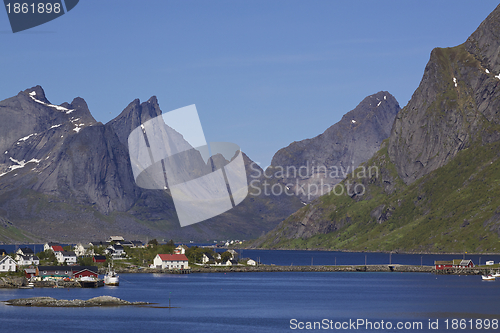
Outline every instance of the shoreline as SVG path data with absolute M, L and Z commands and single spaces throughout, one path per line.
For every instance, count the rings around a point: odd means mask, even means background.
M 386 264 L 382 265 L 348 265 L 330 266 L 326 265 L 292 266 L 279 266 L 271 265 L 249 266 L 213 266 L 211 267 L 199 266 L 192 267 L 188 270 L 167 270 L 155 268 L 114 268 L 118 274 L 186 274 L 209 273 L 257 273 L 262 272 L 266 273 L 281 272 L 335 272 L 339 273 L 346 272 L 356 272 L 361 273 L 365 272 L 398 273 L 432 273 L 436 275 L 485 275 L 490 273 L 493 269 L 487 267 L 455 268 L 437 269 L 433 266 L 408 265 L 392 264 Z M 24 277 L 0 277 L 0 288 L 15 289 L 26 287 L 29 281 Z M 34 288 L 81 288 L 81 285 L 75 281 L 62 282 L 57 283 L 54 281 L 39 281 L 34 283 Z M 103 270 L 98 272 L 102 274 Z
M 483 267 L 463 268 L 449 268 L 440 270 L 436 270 L 434 266 L 407 265 L 393 264 L 386 264 L 382 265 L 344 265 L 332 266 L 328 265 L 288 266 L 264 265 L 256 266 L 213 266 L 209 267 L 201 266 L 197 266 L 191 267 L 189 271 L 171 270 L 166 270 L 154 268 L 132 269 L 129 268 L 115 269 L 116 273 L 133 274 L 149 273 L 152 274 L 185 274 L 208 273 L 230 273 L 277 272 L 389 272 L 412 273 L 433 273 L 437 275 L 481 275 L 489 273 L 492 269 Z

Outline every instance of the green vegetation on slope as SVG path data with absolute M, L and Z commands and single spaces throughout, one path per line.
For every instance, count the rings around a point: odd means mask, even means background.
M 22 231 L 17 228 L 13 226 L 3 226 L 5 227 L 0 227 L 1 228 L 0 235 L 0 242 L 10 244 L 8 243 L 22 242 L 27 243 L 34 242 L 38 241 L 38 238 L 25 231 Z
M 293 219 L 301 219 L 310 207 L 306 207 L 286 220 L 279 228 L 268 235 L 260 246 L 278 248 L 320 248 L 346 250 L 390 251 L 394 250 L 407 251 L 460 252 L 498 252 L 500 248 L 499 239 L 500 193 L 500 143 L 496 142 L 485 146 L 478 145 L 462 151 L 449 163 L 408 186 L 404 185 L 397 176 L 393 165 L 389 161 L 386 148 L 380 151 L 365 165 L 376 165 L 389 171 L 392 179 L 395 183 L 392 194 L 386 195 L 383 187 L 387 180 L 370 180 L 366 182 L 367 190 L 364 198 L 358 199 L 347 196 L 325 195 L 313 204 L 323 207 L 323 217 L 333 222 L 348 221 L 341 229 L 325 234 L 318 234 L 309 238 L 281 239 L 275 243 L 273 241 Z M 378 220 L 375 211 L 381 207 L 387 219 Z

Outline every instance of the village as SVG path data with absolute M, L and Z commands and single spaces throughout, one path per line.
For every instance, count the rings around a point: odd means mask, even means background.
M 105 241 L 94 241 L 63 246 L 58 243 L 50 242 L 43 244 L 43 251 L 36 253 L 31 247 L 22 247 L 13 253 L 8 254 L 4 249 L 0 249 L 0 273 L 9 273 L 25 277 L 29 283 L 28 287 L 38 286 L 43 287 L 57 287 L 61 285 L 79 287 L 99 287 L 105 284 L 119 286 L 119 280 L 115 270 L 121 271 L 125 270 L 148 271 L 152 269 L 170 273 L 189 274 L 192 266 L 209 267 L 256 266 L 257 262 L 251 259 L 238 258 L 237 251 L 230 249 L 224 252 L 216 251 L 217 246 L 204 247 L 180 245 L 176 245 L 172 240 L 162 245 L 155 239 L 151 240 L 146 244 L 140 241 L 132 241 L 126 240 L 121 236 L 111 236 Z M 99 274 L 105 274 L 104 279 L 99 279 Z
M 482 274 L 484 278 L 496 279 L 499 274 L 492 271 L 500 268 L 492 261 L 487 261 L 484 265 L 476 266 L 471 259 L 438 260 L 431 266 L 393 265 L 313 266 L 289 266 L 261 265 L 258 261 L 248 258 L 240 258 L 239 253 L 233 249 L 227 248 L 230 243 L 208 246 L 176 244 L 171 240 L 160 244 L 155 238 L 145 243 L 134 240 L 126 240 L 121 236 L 111 236 L 105 241 L 96 241 L 67 245 L 51 242 L 45 243 L 39 253 L 30 247 L 21 247 L 11 254 L 0 248 L 0 275 L 5 276 L 16 276 L 28 281 L 17 287 L 25 288 L 40 287 L 100 287 L 106 285 L 119 286 L 119 275 L 115 272 L 132 273 L 147 273 L 156 272 L 176 274 L 186 274 L 203 272 L 242 271 L 379 271 L 432 272 L 436 274 Z

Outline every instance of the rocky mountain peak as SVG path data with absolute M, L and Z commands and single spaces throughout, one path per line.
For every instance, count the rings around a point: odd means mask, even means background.
M 40 85 L 37 85 L 37 86 L 27 89 L 20 93 L 28 94 L 26 95 L 31 96 L 34 98 L 40 101 L 45 103 L 50 104 L 45 95 L 45 93 L 43 89 Z
M 107 123 L 106 125 L 112 127 L 116 133 L 121 143 L 128 147 L 128 137 L 132 130 L 148 120 L 156 117 L 162 114 L 162 112 L 159 106 L 156 96 L 152 96 L 148 101 L 141 103 L 139 99 L 134 100 L 115 118 Z
M 350 172 L 361 163 L 369 159 L 380 147 L 382 141 L 389 137 L 394 118 L 400 109 L 398 102 L 388 91 L 381 91 L 363 99 L 356 108 L 345 114 L 339 122 L 331 126 L 323 133 L 314 138 L 295 142 L 277 152 L 274 156 L 271 163 L 271 169 L 265 173 L 275 174 L 282 170 L 287 170 L 284 176 L 280 181 L 295 193 L 300 193 L 299 197 L 305 202 L 309 202 L 321 195 L 328 193 L 332 186 L 338 183 Z M 313 192 L 307 191 L 310 187 L 315 190 Z M 306 194 L 300 189 L 305 189 Z
M 481 62 L 482 66 L 486 68 L 491 72 L 496 74 L 500 73 L 500 5 L 498 5 L 494 11 L 485 19 L 471 36 L 466 40 L 465 47 L 468 52 L 474 55 Z
M 71 103 L 64 103 L 60 105 L 70 110 L 75 110 L 70 113 L 70 122 L 77 125 L 79 124 L 92 125 L 98 122 L 95 119 L 92 115 L 85 100 L 80 97 L 75 97 Z

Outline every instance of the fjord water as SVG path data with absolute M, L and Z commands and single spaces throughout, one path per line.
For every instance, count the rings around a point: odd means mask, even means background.
M 482 282 L 480 276 L 444 276 L 425 273 L 398 273 L 282 272 L 268 273 L 208 273 L 184 275 L 158 274 L 121 274 L 120 287 L 106 287 L 95 289 L 0 289 L 0 300 L 39 296 L 49 296 L 62 299 L 87 299 L 102 295 L 109 295 L 132 301 L 145 301 L 155 303 L 155 307 L 56 308 L 12 307 L 0 302 L 1 332 L 59 332 L 96 330 L 102 332 L 291 332 L 290 319 L 306 322 L 327 319 L 337 323 L 360 319 L 389 322 L 423 322 L 423 333 L 432 331 L 427 328 L 429 320 L 439 320 L 439 331 L 444 330 L 444 320 L 460 319 L 495 318 L 500 319 L 498 303 L 500 296 L 500 282 Z M 169 298 L 172 308 L 161 308 L 169 305 Z M 398 331 L 380 329 L 376 331 Z
M 486 261 L 500 262 L 500 255 L 468 254 L 412 254 L 390 253 L 356 252 L 320 251 L 290 250 L 238 250 L 240 257 L 248 257 L 256 260 L 260 260 L 261 263 L 270 265 L 272 264 L 285 266 L 296 265 L 364 265 L 365 263 L 369 265 L 397 264 L 406 265 L 423 265 L 432 266 L 436 260 L 471 259 L 475 265 L 481 264 L 484 265 Z

